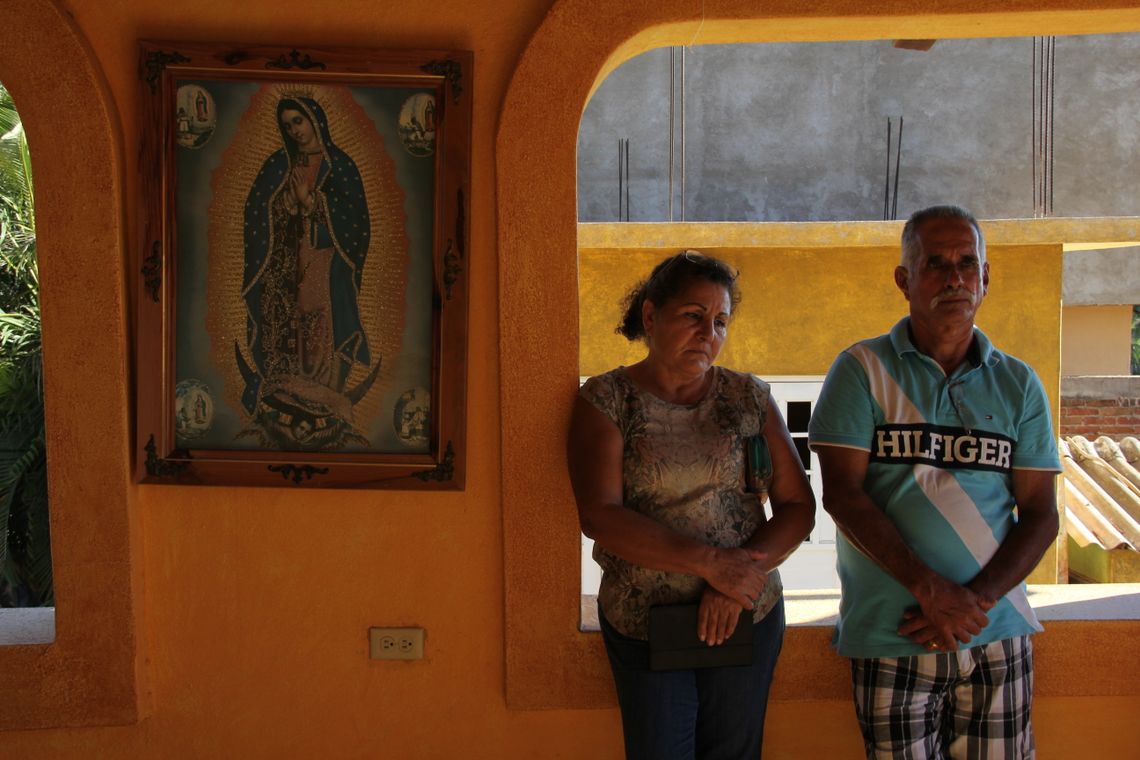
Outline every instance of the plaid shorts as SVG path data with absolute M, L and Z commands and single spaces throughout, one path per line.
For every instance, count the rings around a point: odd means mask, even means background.
M 893 758 L 917 760 L 950 758 L 1032 760 L 1036 754 L 1030 716 L 1033 686 L 1032 645 L 1027 635 L 964 650 L 894 658 L 852 659 L 852 676 L 855 706 L 868 758 Z

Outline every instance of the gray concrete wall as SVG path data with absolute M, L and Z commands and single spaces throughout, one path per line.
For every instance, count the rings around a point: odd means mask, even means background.
M 978 40 L 941 40 L 928 52 L 897 50 L 887 41 L 700 46 L 687 49 L 685 65 L 684 218 L 693 221 L 813 221 L 883 219 L 887 117 L 905 117 L 897 217 L 934 202 L 960 202 L 983 218 L 1023 218 L 1033 216 L 1031 38 Z M 1053 207 L 1056 216 L 1140 215 L 1140 128 L 1140 34 L 1057 38 Z M 632 59 L 611 74 L 587 106 L 580 126 L 578 160 L 579 218 L 583 221 L 611 221 L 618 218 L 618 139 L 630 139 L 630 221 L 669 221 L 669 121 L 670 49 L 658 49 Z M 675 120 L 674 220 L 682 220 L 680 115 Z
M 1067 376 L 1062 378 L 1062 397 L 1066 399 L 1079 400 L 1117 398 L 1140 398 L 1140 376 L 1091 376 L 1073 377 Z
M 1129 247 L 1102 250 L 1070 251 L 1065 254 L 1063 260 L 1063 279 L 1062 298 L 1065 306 L 1078 306 L 1140 303 L 1140 247 Z

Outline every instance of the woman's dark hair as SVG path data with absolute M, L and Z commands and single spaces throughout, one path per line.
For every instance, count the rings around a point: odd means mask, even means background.
M 690 286 L 693 282 L 703 280 L 723 286 L 729 293 L 731 307 L 734 311 L 741 298 L 741 292 L 736 284 L 737 274 L 725 262 L 693 250 L 687 250 L 667 258 L 658 264 L 647 279 L 637 284 L 622 300 L 623 317 L 615 331 L 632 341 L 646 336 L 642 317 L 643 303 L 648 299 L 655 307 L 659 308 Z

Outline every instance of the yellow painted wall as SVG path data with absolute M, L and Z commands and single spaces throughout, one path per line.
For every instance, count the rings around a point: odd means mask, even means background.
M 908 309 L 906 301 L 893 282 L 893 272 L 899 261 L 898 246 L 849 246 L 781 247 L 767 241 L 763 247 L 702 248 L 704 252 L 721 257 L 737 269 L 743 298 L 734 316 L 719 364 L 762 375 L 823 375 L 839 352 L 857 340 L 886 332 Z M 1003 246 L 990 243 L 991 286 L 977 321 L 999 348 L 1033 364 L 1055 404 L 1058 398 L 1061 246 Z M 579 250 L 581 374 L 591 375 L 644 357 L 644 346 L 615 334 L 622 296 L 670 252 L 659 249 L 595 248 Z M 836 224 L 833 238 L 840 239 L 845 225 Z M 682 239 L 672 251 L 686 247 Z
M 1127 548 L 1119 548 L 1107 550 L 1095 544 L 1091 544 L 1081 547 L 1070 536 L 1067 540 L 1069 567 L 1073 576 L 1087 583 L 1140 583 L 1140 555 L 1135 550 Z
M 769 2 L 665 0 L 444 0 L 429 4 L 343 0 L 158 3 L 141 0 L 0 0 L 0 73 L 25 117 L 33 156 L 40 226 L 53 532 L 57 551 L 58 639 L 53 645 L 0 649 L 0 758 L 618 758 L 618 717 L 596 637 L 577 634 L 577 534 L 560 452 L 578 369 L 574 147 L 580 113 L 599 74 L 652 42 L 797 39 L 950 34 L 1061 33 L 1140 29 L 1140 12 L 1110 0 L 892 0 L 870 9 L 855 0 Z M 131 483 L 131 295 L 137 278 L 139 100 L 134 43 L 140 38 L 320 46 L 465 48 L 475 50 L 468 398 L 469 462 L 465 492 L 440 494 L 137 486 Z M 1135 627 L 1053 629 L 1041 639 L 1048 695 L 1039 702 L 1040 732 L 1042 749 L 1057 758 L 1133 748 L 1125 716 L 1140 708 L 1133 669 L 1115 681 L 1082 677 L 1066 652 L 1118 651 Z M 770 756 L 855 758 L 861 755 L 843 684 L 845 666 L 826 649 L 826 630 L 790 633 L 771 726 Z M 379 624 L 425 626 L 427 658 L 414 664 L 369 662 L 366 627 Z M 1022 15 L 989 15 L 996 7 L 1018 10 Z M 1071 726 L 1102 728 L 1090 738 Z
M 1062 349 L 1061 366 L 1063 375 L 1130 375 L 1132 305 L 1102 305 L 1098 306 L 1066 306 L 1062 313 Z

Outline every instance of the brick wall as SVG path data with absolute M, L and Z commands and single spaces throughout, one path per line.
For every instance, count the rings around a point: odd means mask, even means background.
M 1086 398 L 1067 398 L 1063 396 L 1061 402 L 1060 436 L 1082 435 L 1091 440 L 1102 435 L 1118 440 L 1126 436 L 1140 436 L 1140 398 L 1135 397 L 1127 398 L 1094 399 Z
M 1065 376 L 1061 378 L 1061 415 L 1059 436 L 1082 435 L 1092 440 L 1102 435 L 1118 440 L 1127 436 L 1140 436 L 1140 376 Z

